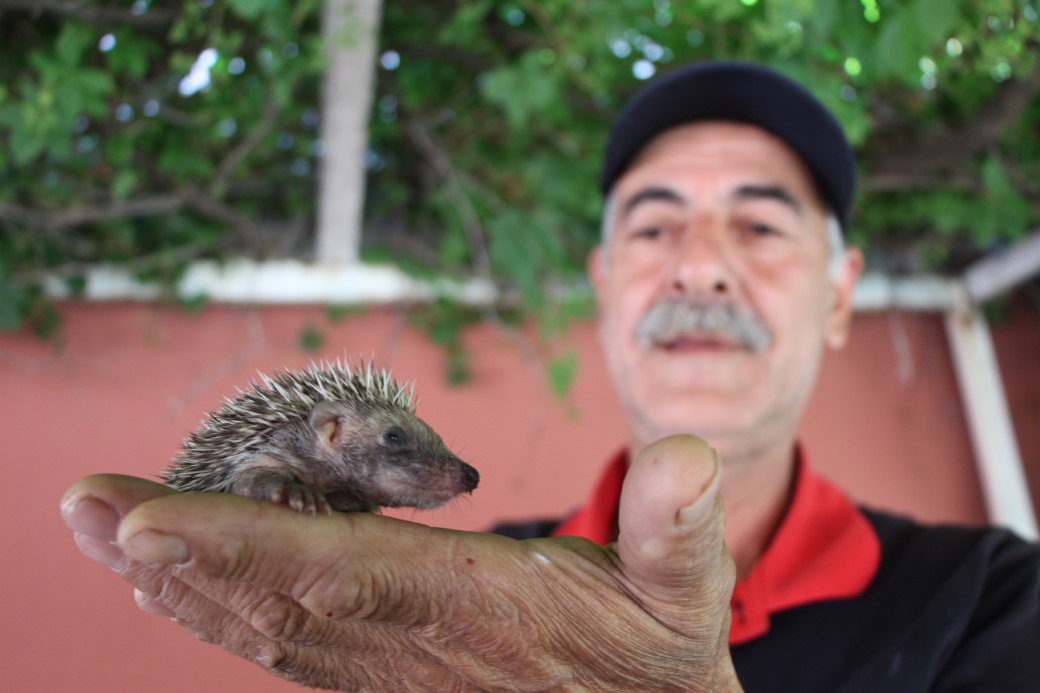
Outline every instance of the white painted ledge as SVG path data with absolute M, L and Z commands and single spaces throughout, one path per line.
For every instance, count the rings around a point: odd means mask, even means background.
M 213 302 L 263 304 L 295 304 L 318 303 L 343 304 L 377 304 L 423 302 L 445 295 L 468 304 L 490 303 L 495 292 L 488 283 L 479 281 L 455 282 L 447 280 L 423 281 L 407 275 L 395 267 L 354 263 L 318 265 L 292 260 L 257 262 L 240 260 L 220 264 L 208 261 L 193 263 L 176 285 L 176 294 L 183 298 L 207 297 Z M 82 298 L 91 301 L 153 301 L 161 294 L 156 286 L 139 281 L 117 268 L 99 266 L 88 271 Z M 69 292 L 61 280 L 49 278 L 45 284 L 48 294 L 56 299 L 70 298 Z
M 191 265 L 177 285 L 177 295 L 184 298 L 208 297 L 213 302 L 261 304 L 389 304 L 426 302 L 442 295 L 469 305 L 487 305 L 496 298 L 495 288 L 488 282 L 476 279 L 464 281 L 441 280 L 425 281 L 410 276 L 393 266 L 354 263 L 318 265 L 292 260 L 257 262 L 240 260 L 226 263 L 200 262 Z M 959 281 L 932 276 L 893 277 L 873 273 L 862 278 L 853 297 L 857 311 L 901 310 L 942 312 L 954 305 L 958 297 Z M 160 297 L 158 287 L 137 280 L 118 268 L 99 266 L 87 272 L 83 298 L 92 301 L 152 301 Z M 45 284 L 50 296 L 59 300 L 71 297 L 63 281 L 51 277 Z M 575 290 L 588 290 L 583 284 Z
M 960 295 L 960 280 L 930 275 L 924 275 L 908 277 L 895 277 L 879 274 L 867 274 L 861 278 L 857 285 L 853 300 L 855 310 L 862 312 L 890 310 L 898 310 L 932 312 L 943 312 L 955 305 Z

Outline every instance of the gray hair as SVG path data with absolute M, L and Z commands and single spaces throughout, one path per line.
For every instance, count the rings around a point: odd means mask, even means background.
M 831 210 L 826 209 L 824 221 L 829 250 L 828 275 L 832 281 L 836 281 L 841 274 L 845 252 L 845 245 L 842 227 L 837 217 Z M 604 204 L 600 231 L 601 245 L 606 246 L 612 232 L 615 201 L 613 194 L 608 194 Z
M 827 209 L 824 222 L 828 241 L 829 252 L 828 275 L 832 281 L 837 281 L 841 276 L 845 254 L 845 245 L 842 226 L 833 212 Z

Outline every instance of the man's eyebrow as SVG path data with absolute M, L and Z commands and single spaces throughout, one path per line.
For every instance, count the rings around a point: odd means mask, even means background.
M 799 215 L 803 214 L 803 203 L 787 189 L 779 185 L 742 185 L 733 192 L 732 197 L 737 200 L 748 199 L 772 199 L 783 203 L 789 206 Z
M 641 190 L 626 201 L 621 211 L 622 217 L 626 216 L 637 206 L 642 203 L 650 201 L 663 201 L 683 205 L 685 204 L 685 199 L 675 191 L 671 189 L 663 187 L 649 187 Z

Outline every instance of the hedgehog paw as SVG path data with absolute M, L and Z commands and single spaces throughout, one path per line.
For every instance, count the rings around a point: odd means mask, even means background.
M 323 494 L 313 488 L 295 482 L 285 481 L 273 486 L 270 490 L 268 497 L 272 502 L 287 506 L 296 511 L 314 516 L 318 514 L 331 515 L 331 507 Z

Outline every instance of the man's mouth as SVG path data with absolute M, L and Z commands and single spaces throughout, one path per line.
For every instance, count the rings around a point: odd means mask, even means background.
M 746 347 L 729 339 L 714 335 L 693 334 L 695 335 L 683 335 L 662 340 L 654 340 L 653 347 L 670 352 L 682 353 L 703 352 L 723 352 L 746 351 Z

